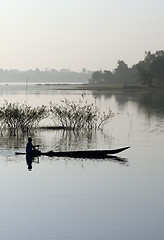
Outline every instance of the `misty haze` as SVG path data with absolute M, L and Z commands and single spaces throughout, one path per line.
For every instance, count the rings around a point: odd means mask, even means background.
M 164 39 L 163 27 L 164 19 L 164 0 L 144 0 L 132 1 L 96 0 L 65 0 L 61 1 L 43 0 L 7 0 L 1 2 L 0 15 L 1 36 L 0 45 L 1 58 L 0 63 L 0 173 L 1 177 L 0 186 L 1 191 L 0 204 L 0 240 L 68 240 L 148 240 L 164 240 L 164 179 L 163 175 L 164 111 L 164 51 L 163 47 Z

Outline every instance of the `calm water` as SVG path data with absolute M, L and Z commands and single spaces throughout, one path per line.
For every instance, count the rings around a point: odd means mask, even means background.
M 7 135 L 0 138 L 0 174 L 1 178 L 0 185 L 1 194 L 0 201 L 0 239 L 23 240 L 49 239 L 94 240 L 124 239 L 129 240 L 164 239 L 164 179 L 163 175 L 164 163 L 163 155 L 164 137 L 164 96 L 161 92 L 156 94 L 146 93 L 121 93 L 81 91 L 60 91 L 49 87 L 35 86 L 7 86 L 2 84 L 0 91 L 0 101 L 1 105 L 5 99 L 10 102 L 26 102 L 31 105 L 47 104 L 51 101 L 59 103 L 63 99 L 78 100 L 82 93 L 89 103 L 96 97 L 97 104 L 103 112 L 110 107 L 117 114 L 105 128 L 103 133 L 99 132 L 91 135 L 87 133 L 79 135 L 57 131 L 39 131 L 33 135 L 34 143 L 41 144 L 41 151 L 56 150 L 83 149 L 100 149 L 117 148 L 125 146 L 132 146 L 128 150 L 117 155 L 128 160 L 125 164 L 117 161 L 88 159 L 55 158 L 41 157 L 34 162 L 32 171 L 28 172 L 25 156 L 14 156 L 15 151 L 24 151 L 27 139 L 9 139 Z

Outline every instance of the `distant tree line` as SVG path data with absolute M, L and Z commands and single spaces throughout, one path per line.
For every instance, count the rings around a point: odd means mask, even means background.
M 71 83 L 80 83 L 101 84 L 109 84 L 125 86 L 131 86 L 141 85 L 149 87 L 156 86 L 164 86 L 164 51 L 162 50 L 153 53 L 149 51 L 145 53 L 144 60 L 140 61 L 136 64 L 130 67 L 122 60 L 118 60 L 117 67 L 113 71 L 105 70 L 101 70 L 93 72 L 94 71 L 87 71 L 84 67 L 81 72 L 75 72 L 68 69 L 63 69 L 59 70 L 53 69 L 45 69 L 44 71 L 37 68 L 34 70 L 21 71 L 13 69 L 9 70 L 0 69 L 0 81 L 5 82 L 12 82 L 10 81 L 17 82 L 48 82 Z
M 89 81 L 89 83 L 94 84 L 103 84 L 124 85 L 122 86 L 131 85 L 135 85 L 140 84 L 148 87 L 157 86 L 164 86 L 164 50 L 159 50 L 161 51 L 157 51 L 154 53 L 149 52 L 151 51 L 145 52 L 145 57 L 143 61 L 139 61 L 138 63 L 134 65 L 130 68 L 128 66 L 123 60 L 119 60 L 116 68 L 112 71 L 104 70 L 96 71 L 92 74 L 92 78 Z
M 41 70 L 38 68 L 34 69 L 36 70 L 30 70 L 32 69 L 25 71 L 21 71 L 13 69 L 8 70 L 0 69 L 0 81 L 5 82 L 21 82 L 25 81 L 34 82 L 59 82 L 78 83 L 85 82 L 87 83 L 89 78 L 91 78 L 93 71 L 87 71 L 84 67 L 81 72 L 75 72 L 68 69 L 62 69 L 58 71 L 59 70 L 53 69 L 49 69 Z

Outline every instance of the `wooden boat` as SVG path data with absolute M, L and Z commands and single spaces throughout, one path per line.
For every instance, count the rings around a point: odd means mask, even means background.
M 38 156 L 43 155 L 51 157 L 55 156 L 58 157 L 64 157 L 81 158 L 103 158 L 111 154 L 116 154 L 121 152 L 131 147 L 125 147 L 123 148 L 116 149 L 110 150 L 95 150 L 77 151 L 59 151 L 39 152 Z M 16 152 L 15 154 L 18 155 L 23 154 L 27 154 L 25 153 Z M 36 154 L 35 155 L 36 157 Z

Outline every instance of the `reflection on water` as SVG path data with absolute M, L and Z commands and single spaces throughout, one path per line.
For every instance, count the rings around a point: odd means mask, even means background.
M 39 163 L 39 157 L 34 157 L 28 154 L 26 154 L 26 161 L 28 168 L 29 171 L 32 171 L 32 165 L 35 161 L 35 163 Z
M 48 149 L 58 151 L 78 150 L 97 149 L 101 149 L 102 145 L 101 143 L 105 138 L 107 142 L 108 140 L 108 149 L 110 148 L 110 144 L 112 140 L 106 133 L 99 131 L 100 132 L 88 131 L 67 131 L 60 130 L 56 131 L 50 131 L 48 132 L 49 136 L 52 136 L 51 143 L 50 141 L 50 146 L 47 146 Z M 47 138 L 45 142 L 45 134 L 47 134 L 47 131 L 41 131 L 40 134 L 40 136 L 44 143 L 43 144 L 43 145 L 47 145 Z
M 136 103 L 137 106 L 139 111 L 143 110 L 145 114 L 149 117 L 155 115 L 162 118 L 164 117 L 164 94 L 163 90 L 156 90 L 152 91 L 146 91 L 124 92 L 118 92 L 114 93 L 110 91 L 106 91 L 98 92 L 93 91 L 93 96 L 99 99 L 101 99 L 103 95 L 105 99 L 112 99 L 112 97 L 114 97 L 120 108 L 127 107 L 128 102 L 131 102 Z
M 115 103 L 117 103 L 117 109 L 118 113 L 120 112 L 127 111 L 127 115 L 129 119 L 129 126 L 132 127 L 133 121 L 135 118 L 136 120 L 136 113 L 138 117 L 139 116 L 144 116 L 146 121 L 145 120 L 145 125 L 150 126 L 154 125 L 153 130 L 154 131 L 164 132 L 164 126 L 163 122 L 164 116 L 164 94 L 163 90 L 154 90 L 150 91 L 142 90 L 144 91 L 139 91 L 135 90 L 137 91 L 122 91 L 124 92 L 116 91 L 113 92 L 109 91 L 93 91 L 93 96 L 98 99 L 101 103 L 101 107 L 108 106 L 115 108 Z M 107 102 L 110 102 L 110 105 L 107 105 Z M 135 116 L 133 109 L 135 109 Z
M 127 158 L 122 158 L 117 156 L 111 155 L 110 156 L 94 158 L 76 158 L 76 160 L 81 163 L 82 163 L 82 168 L 84 168 L 84 162 L 87 161 L 93 161 L 99 163 L 106 161 L 110 161 L 111 162 L 121 164 L 119 165 L 129 166 L 129 162 L 128 162 Z M 42 157 L 33 157 L 29 155 L 26 155 L 26 161 L 28 168 L 29 171 L 33 171 L 32 170 L 33 163 L 37 163 L 38 165 L 40 162 L 40 158 L 42 161 Z M 70 161 L 75 160 L 74 158 L 70 157 L 52 157 L 47 157 L 47 158 L 52 160 L 53 161 L 59 160 L 60 161 Z
M 73 151 L 82 150 L 86 151 L 90 149 L 110 149 L 110 147 L 102 148 L 103 142 L 110 140 L 108 143 L 112 144 L 112 138 L 108 138 L 106 134 L 101 131 L 99 132 L 84 132 L 82 131 L 78 132 L 58 130 L 38 130 L 33 133 L 32 137 L 35 145 L 39 143 L 42 152 L 46 152 L 50 150 L 57 151 Z M 21 161 L 24 157 L 29 171 L 33 171 L 32 170 L 33 163 L 39 163 L 42 157 L 34 157 L 29 155 L 25 155 L 25 148 L 28 136 L 24 136 L 20 135 L 19 137 L 12 137 L 14 136 L 9 137 L 7 136 L 1 136 L 0 143 L 3 148 L 0 149 L 0 155 L 4 157 L 5 156 L 7 160 L 12 160 L 14 154 L 17 152 L 22 156 Z M 91 158 L 78 158 L 77 161 L 95 161 L 100 162 L 105 161 L 109 161 L 121 164 L 127 166 L 129 165 L 127 158 L 122 158 L 118 156 L 112 155 L 108 155 L 110 156 Z M 49 158 L 53 161 L 58 160 L 62 160 L 69 161 L 73 158 L 63 157 L 46 157 Z
M 30 105 L 47 104 L 51 101 L 59 103 L 61 99 L 77 100 L 83 93 L 90 103 L 97 97 L 97 105 L 103 111 L 110 107 L 117 114 L 109 124 L 105 127 L 103 132 L 93 132 L 77 133 L 47 130 L 36 131 L 32 134 L 34 145 L 41 144 L 40 150 L 44 152 L 51 150 L 53 151 L 120 148 L 128 145 L 132 148 L 115 156 L 104 159 L 78 159 L 41 156 L 26 162 L 26 155 L 15 156 L 15 151 L 25 152 L 27 137 L 10 138 L 6 135 L 0 137 L 0 174 L 1 178 L 0 185 L 1 192 L 0 205 L 0 239 L 6 240 L 43 239 L 102 240 L 115 239 L 122 240 L 155 239 L 164 240 L 164 210 L 163 206 L 164 194 L 164 182 L 163 173 L 164 163 L 163 158 L 164 120 L 164 95 L 160 92 L 114 92 L 109 91 L 104 92 L 78 91 L 62 91 L 39 89 L 39 86 L 27 91 L 23 88 L 19 91 L 14 87 L 14 94 L 11 89 L 7 90 L 0 89 L 0 99 L 1 103 L 6 99 L 13 102 L 19 101 L 21 103 L 27 100 Z M 27 170 L 32 166 L 32 172 Z

